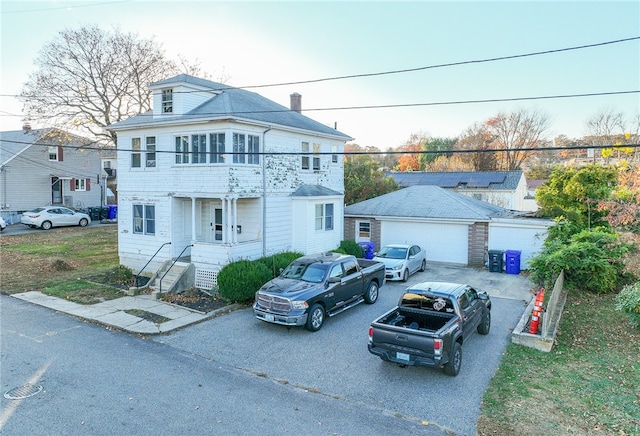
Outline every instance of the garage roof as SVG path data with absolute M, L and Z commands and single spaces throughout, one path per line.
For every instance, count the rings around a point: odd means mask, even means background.
M 344 216 L 364 216 L 445 219 L 456 219 L 480 221 L 486 221 L 500 217 L 504 218 L 516 216 L 513 211 L 478 200 L 437 186 L 423 185 L 409 187 L 345 207 Z

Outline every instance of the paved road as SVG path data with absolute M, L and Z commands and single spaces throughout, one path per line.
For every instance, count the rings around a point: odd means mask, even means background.
M 433 280 L 458 281 L 467 278 L 473 279 L 472 283 L 491 292 L 493 304 L 491 333 L 487 336 L 474 335 L 464 344 L 462 369 L 457 377 L 445 376 L 441 370 L 426 368 L 402 368 L 371 355 L 367 350 L 368 328 L 372 320 L 396 304 L 406 284 L 387 284 L 381 290 L 378 302 L 372 306 L 363 304 L 329 319 L 320 331 L 312 333 L 300 328 L 291 328 L 265 323 L 254 318 L 250 309 L 241 310 L 171 334 L 153 338 L 157 342 L 278 382 L 317 392 L 345 403 L 394 415 L 413 421 L 425 421 L 456 434 L 473 435 L 482 396 L 499 363 L 502 354 L 529 298 L 531 285 L 525 277 L 471 270 L 466 268 L 431 267 L 424 273 L 416 274 L 410 282 Z
M 221 362 L 119 332 L 110 331 L 51 310 L 2 295 L 0 299 L 0 383 L 3 394 L 29 383 L 44 389 L 33 396 L 19 400 L 0 397 L 0 434 L 13 435 L 197 435 L 229 435 L 250 434 L 273 435 L 444 435 L 443 431 L 432 425 L 425 425 L 380 412 L 378 408 L 365 406 L 279 382 L 228 366 Z

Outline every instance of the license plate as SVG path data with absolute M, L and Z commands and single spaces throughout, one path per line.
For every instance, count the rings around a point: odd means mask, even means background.
M 398 352 L 397 351 L 396 356 L 398 360 L 409 361 L 410 359 L 410 355 L 408 354 Z
M 275 319 L 274 315 L 266 314 L 265 315 L 265 320 L 271 322 L 273 322 Z

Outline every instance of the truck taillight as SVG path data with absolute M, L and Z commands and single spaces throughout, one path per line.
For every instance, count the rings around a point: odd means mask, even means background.
M 373 327 L 369 327 L 368 336 L 369 334 L 369 339 L 372 340 L 373 334 Z
M 437 354 L 441 354 L 442 352 L 443 340 L 441 339 L 435 339 L 434 342 L 434 353 Z

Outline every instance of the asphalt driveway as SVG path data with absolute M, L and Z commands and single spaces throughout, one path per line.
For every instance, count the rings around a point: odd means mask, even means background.
M 378 301 L 373 305 L 362 304 L 327 320 L 320 331 L 312 333 L 300 328 L 289 328 L 260 321 L 254 318 L 251 309 L 243 309 L 164 336 L 152 337 L 154 341 L 283 383 L 373 410 L 418 422 L 426 422 L 445 431 L 468 435 L 474 434 L 482 395 L 495 371 L 514 328 L 532 295 L 533 286 L 525 276 L 495 273 L 451 266 L 430 264 L 426 272 L 414 274 L 406 284 L 389 282 L 381 289 Z M 493 303 L 491 332 L 486 336 L 474 335 L 464 344 L 462 368 L 458 377 L 445 376 L 440 369 L 401 367 L 381 360 L 367 351 L 368 329 L 371 321 L 395 305 L 402 292 L 409 284 L 423 281 L 444 281 L 468 283 L 491 294 Z

